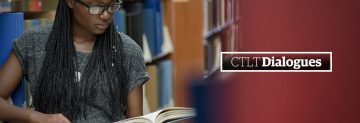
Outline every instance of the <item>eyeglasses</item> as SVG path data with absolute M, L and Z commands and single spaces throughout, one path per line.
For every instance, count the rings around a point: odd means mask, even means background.
M 88 5 L 82 1 L 81 0 L 77 0 L 75 1 L 83 5 L 89 9 L 89 13 L 94 15 L 98 14 L 102 14 L 103 13 L 105 9 L 110 13 L 114 13 L 118 11 L 119 11 L 119 10 L 121 6 L 120 3 L 121 5 L 121 1 L 117 3 L 107 6 L 103 6 L 93 5 L 89 6 L 91 5 Z

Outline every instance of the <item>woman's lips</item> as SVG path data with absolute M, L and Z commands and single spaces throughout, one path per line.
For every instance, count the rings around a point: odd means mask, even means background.
M 96 27 L 100 29 L 105 29 L 110 25 L 108 24 L 96 24 Z

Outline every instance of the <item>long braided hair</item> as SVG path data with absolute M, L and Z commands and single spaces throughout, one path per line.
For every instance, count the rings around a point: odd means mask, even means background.
M 69 120 L 73 121 L 83 117 L 88 109 L 84 108 L 84 103 L 93 102 L 94 100 L 95 87 L 98 82 L 106 82 L 107 87 L 103 88 L 107 93 L 105 97 L 113 120 L 119 120 L 119 116 L 126 111 L 123 106 L 127 103 L 127 98 L 128 76 L 125 70 L 123 60 L 124 62 L 125 57 L 123 53 L 123 42 L 115 27 L 115 22 L 111 23 L 105 32 L 97 37 L 93 50 L 88 63 L 84 71 L 81 81 L 77 82 L 76 66 L 77 62 L 75 62 L 76 54 L 72 32 L 72 11 L 67 5 L 65 0 L 59 0 L 54 22 L 53 27 L 48 39 L 46 46 L 46 55 L 38 78 L 32 105 L 36 110 L 45 113 L 63 113 Z M 97 80 L 100 78 L 105 78 L 105 80 Z

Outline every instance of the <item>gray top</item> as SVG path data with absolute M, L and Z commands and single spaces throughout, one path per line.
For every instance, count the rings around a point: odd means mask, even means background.
M 53 26 L 49 25 L 43 27 L 35 28 L 23 33 L 20 37 L 15 40 L 13 44 L 13 50 L 17 56 L 20 61 L 26 82 L 28 82 L 30 86 L 31 94 L 34 95 L 34 91 L 37 83 L 36 82 L 37 78 L 42 66 L 42 63 L 45 57 L 46 53 L 45 49 L 48 36 Z M 149 78 L 149 77 L 145 69 L 145 63 L 143 58 L 143 54 L 141 48 L 137 45 L 135 41 L 123 33 L 119 33 L 122 39 L 124 44 L 125 66 L 125 70 L 129 70 L 126 72 L 130 72 L 129 85 L 128 89 L 129 91 L 133 88 L 146 82 Z M 82 122 L 91 123 L 89 122 L 100 123 L 112 122 L 110 115 L 110 110 L 106 103 L 102 94 L 93 95 L 96 101 L 92 103 L 87 105 L 90 110 L 87 114 L 87 121 L 81 120 L 83 121 L 78 120 L 74 122 Z M 89 53 L 77 52 L 77 60 L 79 65 L 80 71 L 84 71 L 83 70 L 89 59 L 88 57 Z M 126 115 L 122 114 L 121 118 L 124 119 Z M 132 59 L 125 59 L 130 58 Z

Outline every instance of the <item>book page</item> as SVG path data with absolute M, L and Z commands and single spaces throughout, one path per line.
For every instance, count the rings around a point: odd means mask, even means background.
M 154 123 L 154 122 L 148 119 L 141 117 L 133 117 L 135 118 L 131 118 L 119 121 L 113 123 Z
M 173 109 L 165 110 L 159 114 L 157 118 L 156 119 L 156 123 L 161 123 L 165 122 L 174 121 L 182 119 L 191 118 L 189 117 L 194 117 L 196 114 L 194 109 L 187 108 L 183 108 L 181 109 Z
M 135 117 L 123 120 L 116 122 L 114 123 L 135 123 L 133 122 L 138 123 L 136 122 L 141 123 L 139 122 L 144 123 L 155 123 L 155 120 L 156 118 L 162 110 L 160 110 L 158 111 L 144 115 L 143 116 Z
M 195 111 L 193 108 L 177 107 L 172 107 L 168 108 L 162 109 L 152 113 L 147 114 L 142 116 L 131 118 L 116 122 L 114 123 L 141 123 L 161 123 L 167 121 L 173 121 L 186 118 L 193 117 L 195 116 Z

